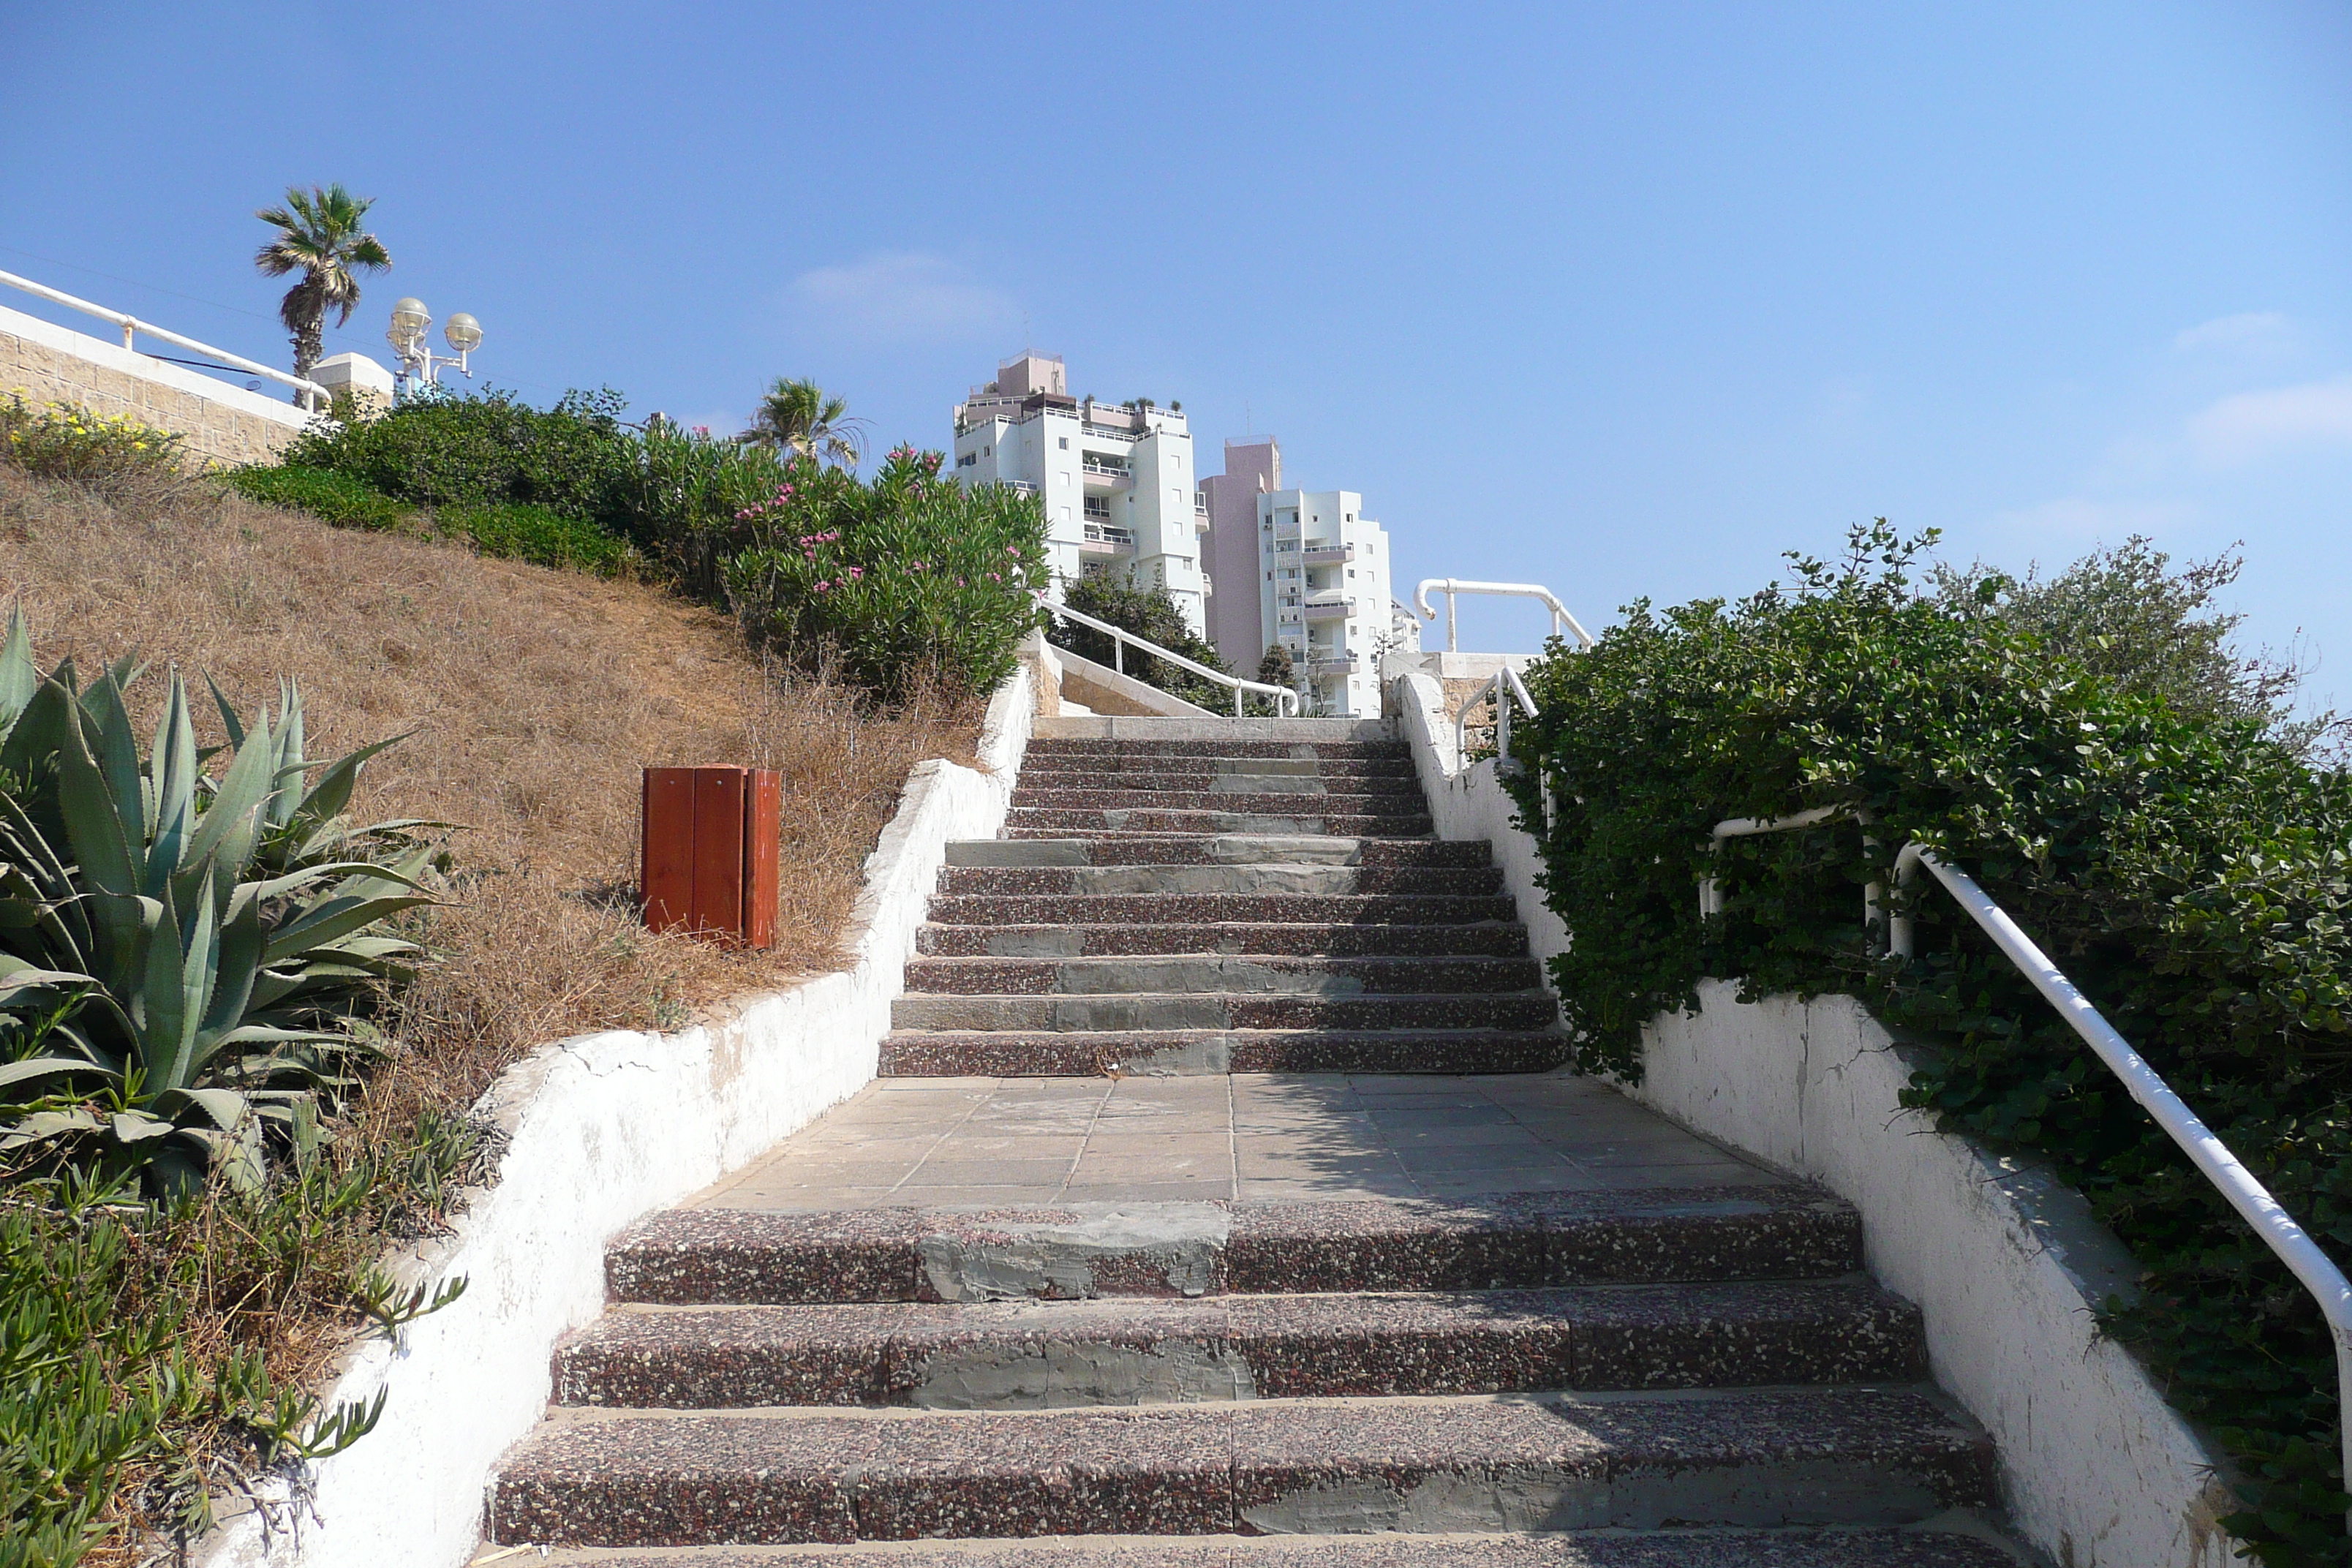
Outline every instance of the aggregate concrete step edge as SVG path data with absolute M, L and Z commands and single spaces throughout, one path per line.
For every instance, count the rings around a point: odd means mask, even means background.
M 662 1210 L 621 1231 L 604 1255 L 610 1300 L 686 1305 L 1159 1297 L 1312 1292 L 1483 1289 L 1574 1285 L 1803 1279 L 1847 1275 L 1861 1268 L 1861 1224 L 1853 1207 L 1809 1190 L 1778 1184 L 1669 1190 L 1501 1194 L 1465 1201 L 1382 1199 L 1330 1202 L 1083 1205 L 1013 1210 L 881 1209 L 789 1213 L 709 1208 Z
M 1148 1405 L 1248 1399 L 1916 1382 L 1927 1375 L 1917 1310 L 1864 1280 L 1587 1288 L 1475 1293 L 1227 1297 L 1212 1300 L 615 1309 L 559 1346 L 552 1362 L 556 1404 L 673 1409 L 765 1405 L 898 1405 L 952 1409 L 1010 1409 Z
M 887 1562 L 910 1568 L 2017 1568 L 2028 1559 L 1999 1542 L 1990 1530 L 1953 1510 L 1915 1527 L 1584 1533 L 1318 1535 L 1223 1537 L 1065 1537 L 1045 1541 L 949 1541 L 852 1544 L 836 1547 L 567 1549 L 521 1561 L 545 1568 L 875 1568 Z
M 1547 1028 L 1375 1029 L 1323 1028 L 1178 1030 L 896 1030 L 882 1041 L 877 1073 L 882 1078 L 1120 1076 L 1172 1077 L 1252 1073 L 1515 1074 L 1549 1072 L 1569 1063 L 1573 1045 L 1563 1031 Z
M 1696 1394 L 1305 1401 L 1044 1412 L 752 1412 L 703 1415 L 559 1412 L 503 1460 L 490 1488 L 488 1517 L 491 1540 L 618 1546 L 1127 1533 L 1168 1534 L 1653 1529 L 1672 1525 L 1901 1524 L 1994 1501 L 1990 1450 L 1972 1423 L 1916 1389 L 1839 1388 Z

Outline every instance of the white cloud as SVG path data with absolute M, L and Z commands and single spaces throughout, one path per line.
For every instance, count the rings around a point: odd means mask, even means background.
M 862 340 L 919 341 L 971 338 L 1002 331 L 1019 321 L 1019 307 L 1010 296 L 979 281 L 964 268 L 943 258 L 914 252 L 878 253 L 849 265 L 818 268 L 794 279 L 793 291 L 803 312 L 822 324 Z
M 2314 446 L 2352 446 L 2352 374 L 2324 382 L 2232 395 L 2189 417 L 2187 433 L 2197 455 L 2209 465 L 2231 466 L 2284 450 Z
M 2211 320 L 2179 331 L 2173 340 L 2173 348 L 2179 352 L 2220 351 L 2234 353 L 2286 347 L 2290 327 L 2288 317 L 2278 311 L 2238 313 Z
M 2134 534 L 2152 534 L 2194 521 L 2198 509 L 2186 500 L 2105 500 L 2072 496 L 1995 515 L 1995 524 L 2028 542 L 2048 539 L 2072 548 L 2091 541 L 2118 542 Z

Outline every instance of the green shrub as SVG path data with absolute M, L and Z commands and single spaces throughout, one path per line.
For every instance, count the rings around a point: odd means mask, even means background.
M 759 524 L 768 504 L 791 479 L 788 457 L 772 450 L 710 437 L 706 431 L 688 431 L 666 420 L 652 423 L 636 445 L 635 470 L 606 524 L 667 573 L 684 593 L 709 603 L 726 604 L 725 562 L 761 538 Z
M 751 637 L 804 669 L 834 669 L 894 700 L 929 689 L 954 695 L 985 691 L 1013 673 L 1019 639 L 1039 621 L 1031 585 L 1045 582 L 1044 519 L 1036 500 L 996 485 L 968 489 L 940 477 L 941 454 L 894 449 L 869 485 L 847 471 L 794 459 L 780 489 L 741 517 L 753 543 L 730 560 L 723 574 L 733 607 Z
M 240 493 L 258 502 L 308 512 L 335 526 L 385 531 L 422 530 L 415 513 L 354 478 L 333 469 L 293 465 L 276 466 L 252 465 L 233 469 L 227 476 L 228 483 Z
M 136 480 L 168 483 L 184 481 L 189 466 L 180 435 L 150 426 L 125 416 L 99 415 L 63 401 L 35 406 L 18 391 L 0 395 L 0 458 L 34 475 L 101 489 Z
M 626 542 L 611 535 L 595 522 L 566 516 L 540 506 L 514 502 L 478 506 L 448 506 L 433 514 L 436 529 L 449 536 L 466 539 L 484 554 L 519 560 L 544 567 L 581 570 L 609 577 L 627 571 L 635 554 Z
M 1552 969 L 1586 1066 L 1634 1073 L 1643 1022 L 1693 1002 L 1702 975 L 1739 975 L 1744 994 L 1853 993 L 1926 1052 L 1906 1100 L 1995 1145 L 2033 1151 L 2083 1192 L 2146 1268 L 2143 1295 L 2103 1318 L 2235 1461 L 2244 1508 L 2223 1522 L 2273 1566 L 2347 1562 L 2332 1349 L 2324 1322 L 2301 1288 L 1973 923 L 1929 885 L 1913 900 L 1918 957 L 1886 959 L 1862 921 L 1862 892 L 1908 840 L 1921 841 L 1982 883 L 2304 1224 L 2341 1259 L 2352 1253 L 2352 777 L 2315 772 L 2253 720 L 2181 716 L 2159 698 L 2088 674 L 2018 625 L 1911 591 L 1905 570 L 1915 550 L 1881 526 L 1860 533 L 1843 570 L 1801 561 L 1798 587 L 1657 611 L 1643 602 L 1585 655 L 1555 646 L 1526 678 L 1542 714 L 1514 731 L 1514 753 L 1533 765 L 1513 784 L 1527 823 L 1541 829 L 1547 900 L 1576 938 Z M 1872 827 L 1846 820 L 1707 847 L 1714 823 L 1835 804 L 1869 808 Z M 1695 887 L 1710 871 L 1719 879 L 1726 912 L 1702 921 Z
M 416 506 L 480 506 L 521 502 L 580 520 L 598 520 L 614 513 L 636 468 L 633 442 L 617 419 L 624 402 L 613 392 L 567 394 L 552 409 L 537 410 L 509 393 L 492 389 L 477 395 L 409 397 L 376 417 L 315 423 L 283 455 L 288 466 L 330 469 L 358 480 L 383 495 Z
M 1213 646 L 1192 630 L 1165 588 L 1146 589 L 1124 585 L 1105 575 L 1087 575 L 1066 585 L 1066 605 L 1211 668 L 1231 673 Z M 1234 690 L 1131 647 L 1120 652 L 1108 634 L 1058 616 L 1049 623 L 1047 637 L 1056 645 L 1108 668 L 1123 662 L 1125 674 L 1213 712 L 1231 712 Z
M 266 709 L 249 731 L 222 701 L 233 759 L 216 780 L 205 774 L 182 682 L 174 672 L 164 713 L 144 759 L 123 698 L 137 671 L 119 665 L 82 689 L 69 663 L 40 680 L 20 612 L 0 653 L 0 1152 L 40 1163 L 139 1173 L 153 1191 L 186 1190 L 212 1168 L 245 1190 L 261 1184 L 267 1139 L 299 1148 L 317 1136 L 320 1096 L 331 1102 L 374 1045 L 362 1015 L 379 983 L 407 978 L 418 948 L 383 931 L 387 917 L 430 901 L 416 881 L 435 855 L 408 822 L 356 827 L 343 816 L 363 763 L 390 742 L 344 756 L 309 786 L 299 695 L 289 682 L 274 728 Z

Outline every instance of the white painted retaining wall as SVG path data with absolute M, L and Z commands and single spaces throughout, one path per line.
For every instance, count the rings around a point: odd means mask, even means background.
M 2019 1162 L 1996 1157 L 1899 1105 L 1911 1069 L 1885 1029 L 1851 997 L 1739 1005 L 1735 983 L 1707 982 L 1696 1014 L 1661 1016 L 1644 1030 L 1643 1082 L 1626 1091 L 1686 1127 L 1816 1184 L 1852 1202 L 1864 1215 L 1866 1265 L 1875 1279 L 1922 1308 L 1934 1379 L 1988 1428 L 2000 1450 L 2002 1499 L 2018 1533 L 2066 1568 L 2223 1568 L 2233 1557 L 2213 1517 L 2231 1509 L 2208 1452 L 2126 1351 L 2097 1335 L 2092 1311 L 2110 1294 L 2128 1295 L 2137 1272 L 2127 1253 L 2070 1188 Z M 1391 683 L 1390 703 L 1401 738 L 1410 741 L 1441 838 L 1490 840 L 1539 958 L 1565 951 L 1569 936 L 1534 881 L 1541 863 L 1489 761 L 1462 770 L 1438 682 L 1415 673 Z
M 604 1310 L 604 1250 L 609 1237 L 645 1213 L 689 1195 L 749 1162 L 872 1079 L 913 942 L 950 840 L 993 837 L 1003 824 L 1034 716 L 1034 685 L 1024 668 L 991 701 L 980 752 L 986 773 L 936 760 L 919 763 L 865 872 L 856 967 L 756 1000 L 728 1019 L 667 1036 L 615 1030 L 549 1045 L 502 1075 L 482 1105 L 511 1136 L 494 1185 L 472 1194 L 452 1237 L 406 1261 L 410 1280 L 469 1279 L 459 1301 L 411 1327 L 399 1349 L 376 1340 L 362 1346 L 330 1396 L 337 1403 L 390 1394 L 380 1426 L 349 1450 L 312 1467 L 316 1517 L 272 1532 L 257 1512 L 230 1520 L 205 1545 L 208 1568 L 379 1568 L 394 1563 L 425 1568 L 465 1563 L 478 1542 L 486 1476 L 494 1461 L 543 1415 L 551 1394 L 550 1358 L 555 1340 Z

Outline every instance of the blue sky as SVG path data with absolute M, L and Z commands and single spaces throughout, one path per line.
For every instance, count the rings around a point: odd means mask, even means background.
M 1948 5 L 748 5 L 59 6 L 0 3 L 1 265 L 265 360 L 284 357 L 251 214 L 293 182 L 341 181 L 377 200 L 372 220 L 398 261 L 330 347 L 375 351 L 397 294 L 481 318 L 485 377 L 540 399 L 601 383 L 691 422 L 732 423 L 772 374 L 809 374 L 847 396 L 883 438 L 943 447 L 955 398 L 1024 345 L 1066 355 L 1076 392 L 1182 401 L 1213 472 L 1223 437 L 1274 431 L 1296 483 L 1360 490 L 1394 535 L 1399 574 L 1544 581 L 1596 626 L 1628 599 L 1742 594 L 1774 575 L 1783 548 L 1828 552 L 1857 519 L 1944 529 L 1948 558 L 2053 563 L 2137 531 L 2187 556 L 2244 540 L 2250 639 L 2316 652 L 2315 697 L 2352 691 L 2352 6 L 2267 0 Z M 1532 647 L 1540 613 L 1507 604 L 1465 612 L 1466 646 Z

